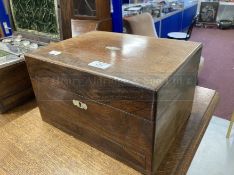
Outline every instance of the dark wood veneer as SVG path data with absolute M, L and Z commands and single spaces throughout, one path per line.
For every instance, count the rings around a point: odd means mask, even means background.
M 48 46 L 26 55 L 26 61 L 33 86 L 43 120 L 69 133 L 111 156 L 127 164 L 145 174 L 152 174 L 157 171 L 159 166 L 165 157 L 171 145 L 190 115 L 192 106 L 197 77 L 198 66 L 201 53 L 201 45 L 197 43 L 189 42 L 167 40 L 121 34 L 116 34 L 104 32 L 92 32 L 82 36 Z M 96 60 L 111 64 L 109 68 L 105 70 L 94 68 L 88 65 L 92 61 Z M 79 108 L 73 104 L 74 99 L 87 105 L 87 109 Z M 57 56 L 52 56 L 47 53 L 52 50 L 57 50 L 63 52 Z M 108 45 L 120 49 L 114 50 L 107 50 Z
M 35 97 L 34 96 L 29 76 L 27 70 L 25 62 L 20 62 L 0 69 L 0 81 L 1 79 L 0 88 L 0 113 L 6 112 L 7 110 L 11 109 L 16 106 L 23 103 L 31 98 Z

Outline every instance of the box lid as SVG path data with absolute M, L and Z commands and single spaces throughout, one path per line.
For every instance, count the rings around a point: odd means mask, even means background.
M 151 37 L 138 36 L 134 35 L 112 33 L 95 31 L 67 40 L 57 43 L 52 43 L 48 46 L 26 54 L 26 56 L 35 58 L 74 69 L 80 70 L 101 76 L 132 84 L 149 90 L 156 91 L 165 83 L 165 81 L 191 57 L 203 46 L 199 43 L 186 41 L 182 41 L 163 39 L 158 39 Z

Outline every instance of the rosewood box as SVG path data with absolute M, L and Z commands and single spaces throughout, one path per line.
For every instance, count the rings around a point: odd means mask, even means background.
M 192 42 L 152 38 L 148 37 L 102 32 L 92 32 L 62 42 L 50 44 L 49 46 L 39 49 L 31 53 L 26 54 L 26 62 L 37 100 L 43 120 L 61 129 L 122 162 L 145 174 L 154 174 L 168 150 L 175 137 L 190 115 L 197 78 L 198 67 L 202 48 L 201 44 Z

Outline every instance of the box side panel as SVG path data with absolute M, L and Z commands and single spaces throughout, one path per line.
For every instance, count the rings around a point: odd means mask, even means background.
M 154 156 L 153 161 L 154 163 L 153 172 L 155 172 L 166 154 L 178 132 L 179 132 L 184 124 L 187 120 L 190 115 L 193 102 L 195 86 L 196 86 L 198 69 L 201 55 L 201 49 L 196 53 L 189 59 L 186 62 L 174 75 L 170 77 L 166 84 L 160 89 L 157 95 L 157 104 L 156 125 L 154 151 Z
M 153 122 L 135 114 L 143 114 L 147 104 L 153 103 L 145 100 L 146 97 L 149 98 L 150 94 L 146 94 L 140 89 L 135 89 L 136 87 L 127 86 L 127 90 L 125 84 L 119 84 L 114 81 L 102 80 L 98 77 L 74 70 L 69 69 L 53 64 L 26 57 L 26 60 L 34 90 L 43 120 L 44 120 L 84 141 L 92 146 L 121 161 L 142 172 L 146 172 L 151 170 L 153 142 L 154 138 L 153 134 L 155 125 Z M 134 104 L 132 96 L 128 100 L 128 95 L 141 92 L 142 94 L 138 103 Z M 99 81 L 105 84 L 100 86 Z M 145 103 L 143 106 L 138 105 Z M 121 98 L 127 98 L 123 100 Z
M 29 76 L 27 70 L 25 62 L 20 62 L 0 69 L 0 81 L 1 79 L 0 88 L 0 111 L 1 113 L 6 111 L 28 100 L 34 96 Z

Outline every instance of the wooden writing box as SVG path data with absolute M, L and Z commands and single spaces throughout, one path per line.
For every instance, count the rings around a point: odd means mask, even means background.
M 73 135 L 100 150 L 145 174 L 154 174 L 178 132 L 190 115 L 197 76 L 198 66 L 201 54 L 201 44 L 192 42 L 161 39 L 122 34 L 117 34 L 105 32 L 91 32 L 78 37 L 57 43 L 51 44 L 34 52 L 26 54 L 26 62 L 40 110 L 43 120 Z M 49 54 L 52 50 L 62 52 L 58 55 L 53 55 Z

